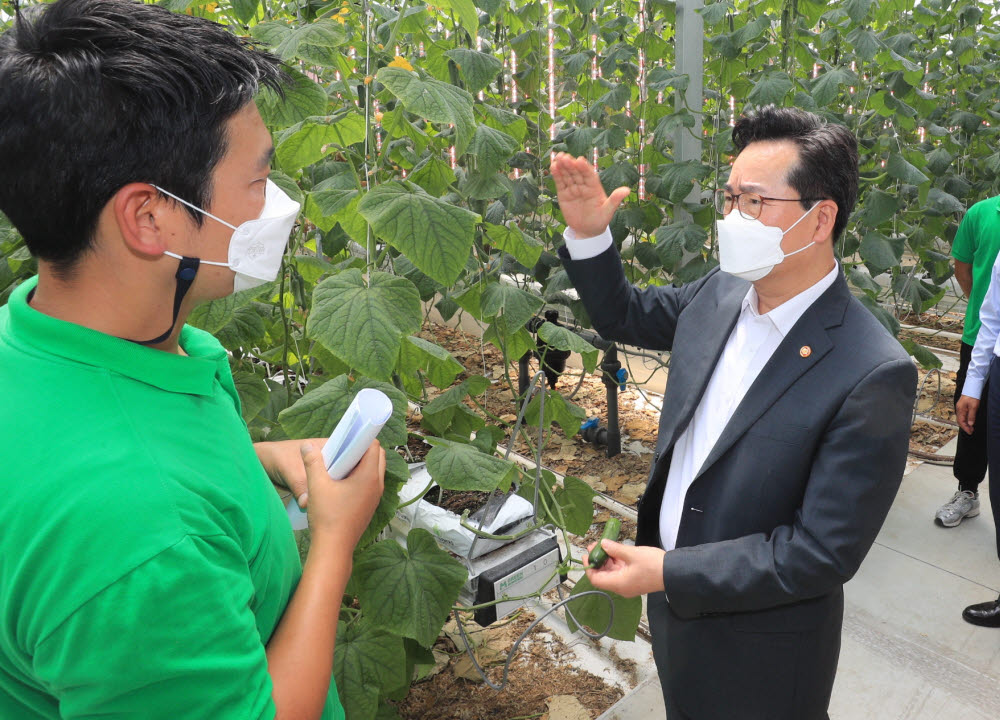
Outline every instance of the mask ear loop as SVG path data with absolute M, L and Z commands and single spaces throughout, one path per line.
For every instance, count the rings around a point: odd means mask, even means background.
M 171 335 L 174 329 L 183 299 L 190 288 L 195 278 L 200 262 L 199 258 L 183 257 L 180 261 L 178 269 L 175 275 L 176 285 L 171 324 L 167 331 L 154 339 L 143 341 L 131 341 L 141 345 L 153 345 L 164 341 Z

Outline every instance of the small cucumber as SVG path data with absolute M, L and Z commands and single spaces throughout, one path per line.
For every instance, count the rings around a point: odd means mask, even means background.
M 601 540 L 608 539 L 613 541 L 617 541 L 620 533 L 621 521 L 617 518 L 611 518 L 606 523 L 601 538 L 591 551 L 589 555 L 589 566 L 596 569 L 603 566 L 607 559 L 607 552 L 602 548 Z

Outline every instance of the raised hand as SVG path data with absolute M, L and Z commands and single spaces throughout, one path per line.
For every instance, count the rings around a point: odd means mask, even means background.
M 567 224 L 580 238 L 593 237 L 602 233 L 608 226 L 617 208 L 630 193 L 629 187 L 618 187 L 608 198 L 598 176 L 591 164 L 586 158 L 577 158 L 565 153 L 555 153 L 551 160 L 551 170 L 556 186 L 560 209 Z

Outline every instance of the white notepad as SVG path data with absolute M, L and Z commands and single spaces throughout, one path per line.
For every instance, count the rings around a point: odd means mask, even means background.
M 323 447 L 322 452 L 328 473 L 335 481 L 344 478 L 354 469 L 384 425 L 391 417 L 393 409 L 391 401 L 385 394 L 376 389 L 366 388 L 359 392 Z M 285 506 L 294 530 L 301 530 L 308 526 L 307 514 L 299 507 L 294 495 Z

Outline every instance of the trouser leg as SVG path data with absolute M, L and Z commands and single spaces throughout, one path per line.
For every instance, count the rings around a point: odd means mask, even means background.
M 650 627 L 652 639 L 652 649 L 662 690 L 667 720 L 691 720 L 688 716 L 682 713 L 677 707 L 670 693 L 667 672 L 667 652 L 666 629 L 668 606 L 663 592 L 650 594 L 647 598 L 647 617 Z
M 988 453 L 990 476 L 997 476 L 998 482 L 989 482 L 989 488 L 995 531 L 1000 523 L 1000 489 L 996 486 L 1000 486 L 1000 358 L 993 356 L 990 367 L 990 385 L 988 394 L 983 395 L 988 398 L 988 415 L 987 419 L 988 443 Z M 997 540 L 997 553 L 1000 560 L 1000 536 Z
M 985 477 L 987 471 L 988 419 L 988 402 L 982 401 L 976 415 L 973 433 L 969 434 L 959 429 L 956 452 L 953 468 L 953 473 L 959 484 L 959 489 L 977 492 L 979 485 Z M 956 379 L 956 389 L 954 399 L 956 403 L 961 395 L 972 353 L 973 347 L 963 342 L 960 349 L 960 366 Z M 989 397 L 989 387 L 996 384 L 988 380 L 981 397 L 985 399 Z

